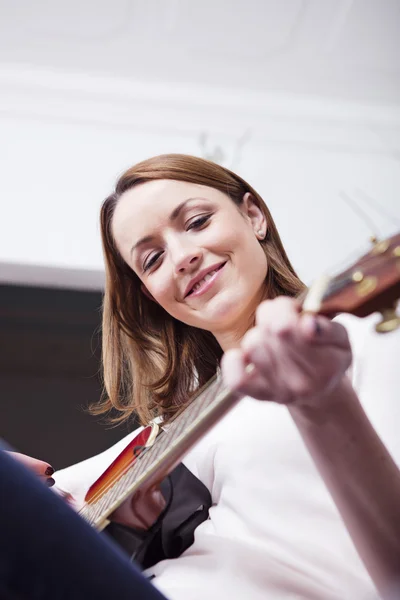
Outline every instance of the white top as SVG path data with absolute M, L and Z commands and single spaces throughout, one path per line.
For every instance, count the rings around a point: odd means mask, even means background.
M 369 600 L 377 597 L 372 583 L 355 550 L 333 502 L 309 455 L 285 406 L 245 398 L 187 454 L 183 462 L 211 491 L 213 505 L 210 510 L 210 518 L 197 528 L 193 545 L 179 558 L 160 562 L 148 571 L 156 575 L 152 582 L 171 600 L 279 600 L 283 599 L 332 600 Z M 359 319 L 345 315 L 339 319 L 348 329 L 352 343 L 354 358 L 352 372 L 353 383 L 371 420 L 397 462 L 400 463 L 400 405 L 399 399 L 400 371 L 397 365 L 400 345 L 400 330 L 386 335 L 376 335 L 373 325 L 377 318 Z M 133 437 L 134 431 L 106 452 L 57 473 L 57 484 L 81 500 L 90 486 Z

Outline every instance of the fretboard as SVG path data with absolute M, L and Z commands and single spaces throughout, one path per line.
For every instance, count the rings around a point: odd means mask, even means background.
M 241 396 L 223 387 L 221 379 L 214 377 L 201 391 L 196 394 L 192 401 L 157 437 L 153 445 L 143 451 L 131 466 L 115 481 L 111 483 L 92 501 L 84 506 L 80 513 L 90 524 L 100 530 L 104 528 L 108 522 L 107 517 L 127 498 L 141 487 L 158 483 L 179 463 L 190 448 L 221 418 L 240 400 Z

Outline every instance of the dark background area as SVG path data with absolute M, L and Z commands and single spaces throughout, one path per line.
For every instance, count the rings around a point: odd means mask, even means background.
M 103 418 L 91 416 L 87 410 L 88 406 L 99 399 L 101 394 L 100 362 L 101 348 L 100 328 L 101 316 L 100 310 L 102 298 L 100 292 L 40 288 L 9 285 L 0 285 L 0 436 L 16 450 L 47 461 L 57 469 L 67 466 L 104 450 L 128 433 L 136 425 L 112 427 Z

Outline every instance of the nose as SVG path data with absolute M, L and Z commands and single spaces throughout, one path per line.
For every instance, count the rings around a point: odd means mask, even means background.
M 178 275 L 178 273 L 182 274 L 186 272 L 190 272 L 198 268 L 201 262 L 202 254 L 201 250 L 197 247 L 191 245 L 183 245 L 179 244 L 179 247 L 177 244 L 171 251 L 171 256 L 175 271 Z

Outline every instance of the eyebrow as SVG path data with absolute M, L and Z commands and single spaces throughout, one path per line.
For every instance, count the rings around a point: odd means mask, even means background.
M 187 204 L 188 203 L 194 200 L 206 200 L 205 198 L 197 197 L 188 198 L 179 204 L 172 212 L 169 217 L 170 222 L 176 221 L 182 211 Z M 152 241 L 155 238 L 151 234 L 140 239 L 131 247 L 130 251 L 130 255 L 140 246 Z

